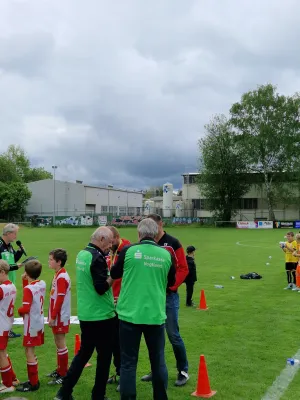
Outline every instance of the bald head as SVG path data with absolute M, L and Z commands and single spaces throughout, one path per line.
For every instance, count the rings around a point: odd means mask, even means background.
M 96 229 L 91 236 L 91 243 L 92 243 L 99 247 L 104 253 L 108 252 L 111 248 L 112 244 L 113 235 L 112 231 L 108 228 L 103 226 Z

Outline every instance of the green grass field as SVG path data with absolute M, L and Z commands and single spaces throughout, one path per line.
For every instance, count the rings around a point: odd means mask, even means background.
M 181 301 L 180 320 L 180 330 L 186 345 L 190 368 L 190 380 L 184 388 L 173 387 L 176 376 L 175 359 L 168 341 L 166 347 L 166 356 L 169 375 L 169 400 L 189 400 L 196 386 L 199 357 L 201 353 L 205 355 L 212 389 L 218 392 L 213 398 L 220 400 L 260 400 L 268 388 L 286 365 L 286 359 L 294 355 L 300 346 L 300 339 L 298 329 L 300 319 L 299 315 L 300 293 L 285 291 L 286 281 L 284 266 L 284 256 L 278 245 L 287 231 L 281 230 L 259 231 L 244 231 L 233 229 L 213 229 L 180 227 L 167 229 L 169 233 L 179 238 L 184 247 L 193 243 L 198 249 L 196 258 L 198 274 L 198 281 L 195 286 L 194 301 L 199 302 L 199 291 L 204 288 L 209 311 L 202 311 L 185 307 L 185 285 L 180 288 Z M 42 278 L 50 285 L 53 274 L 47 263 L 49 249 L 57 247 L 65 247 L 70 255 L 67 267 L 72 280 L 72 315 L 76 315 L 76 287 L 74 263 L 77 252 L 85 246 L 93 229 L 72 229 L 22 228 L 19 233 L 19 239 L 26 245 L 27 254 L 39 256 L 44 268 Z M 49 400 L 53 398 L 58 388 L 48 387 L 45 374 L 53 370 L 56 364 L 56 352 L 50 329 L 45 325 L 45 345 L 37 350 L 41 386 L 40 391 L 23 396 L 30 399 Z M 137 374 L 138 400 L 152 400 L 151 384 L 140 382 L 140 377 L 149 371 L 149 363 L 144 343 L 142 342 Z M 11 339 L 8 350 L 19 380 L 27 380 L 25 357 L 21 339 Z M 92 367 L 85 369 L 81 378 L 74 391 L 75 400 L 89 400 L 95 372 L 95 359 L 93 355 Z M 281 399 L 298 400 L 300 387 L 299 376 L 297 375 Z M 73 324 L 67 340 L 71 359 L 74 349 L 74 335 L 79 332 L 79 327 Z M 255 281 L 240 280 L 240 274 L 253 271 L 263 274 L 263 279 Z M 126 228 L 121 231 L 122 236 L 134 241 L 137 237 L 135 228 Z M 115 386 L 108 385 L 107 394 L 111 400 L 119 399 L 119 394 L 115 390 Z M 21 301 L 21 279 L 19 278 L 17 306 Z M 22 333 L 24 327 L 18 326 L 13 330 Z M 214 284 L 224 285 L 224 289 L 215 289 Z M 236 280 L 231 280 L 230 276 L 235 276 Z

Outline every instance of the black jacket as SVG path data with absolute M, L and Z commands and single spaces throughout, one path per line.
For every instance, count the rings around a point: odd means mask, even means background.
M 186 257 L 186 258 L 189 270 L 189 274 L 187 276 L 185 280 L 186 283 L 193 283 L 197 281 L 197 276 L 196 265 L 193 257 L 187 256 Z
M 109 290 L 110 286 L 107 281 L 109 274 L 109 270 L 106 262 L 105 255 L 100 248 L 93 244 L 89 243 L 85 250 L 90 252 L 92 255 L 92 261 L 90 266 L 90 270 L 93 283 L 94 287 L 96 291 L 99 295 L 103 295 L 105 293 Z
M 16 263 L 19 261 L 23 254 L 23 251 L 21 250 L 17 250 L 16 252 L 10 242 L 8 245 L 7 245 L 4 240 L 0 237 L 0 259 L 3 259 L 2 254 L 2 253 L 7 252 L 13 253 L 14 255 L 15 264 L 11 265 L 10 266 L 10 271 L 18 270 L 19 269 Z

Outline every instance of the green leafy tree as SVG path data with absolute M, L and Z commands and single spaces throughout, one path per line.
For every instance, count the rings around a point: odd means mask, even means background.
M 163 196 L 163 186 L 159 186 L 157 187 L 151 187 L 148 189 L 147 190 L 145 194 L 145 199 L 149 199 L 153 197 L 159 196 Z
M 23 219 L 26 212 L 26 207 L 30 198 L 31 198 L 31 193 L 28 188 L 26 184 L 22 182 L 18 182 L 4 183 L 0 182 L 0 218 L 8 220 Z
M 198 182 L 200 193 L 205 197 L 208 209 L 213 212 L 214 216 L 220 220 L 225 221 L 230 221 L 238 208 L 238 201 L 249 189 L 250 185 L 247 181 L 246 176 L 246 164 L 244 159 L 239 152 L 235 140 L 235 136 L 228 121 L 224 115 L 216 115 L 205 128 L 207 133 L 205 137 L 199 140 L 200 158 L 201 167 L 200 168 Z
M 276 87 L 270 84 L 266 85 L 260 86 L 256 90 L 245 93 L 242 97 L 240 102 L 233 104 L 230 111 L 231 115 L 231 123 L 234 128 L 240 153 L 243 158 L 247 163 L 249 169 L 253 172 L 262 174 L 263 178 L 263 187 L 268 205 L 269 217 L 270 220 L 275 220 L 274 208 L 275 204 L 278 200 L 278 193 L 283 193 L 280 188 L 281 182 L 275 180 L 279 173 L 288 176 L 288 172 L 293 170 L 294 163 L 298 163 L 300 144 L 300 98 L 298 94 L 291 96 L 279 95 L 276 91 Z

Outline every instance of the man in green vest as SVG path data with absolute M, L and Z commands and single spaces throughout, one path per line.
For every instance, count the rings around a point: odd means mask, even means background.
M 168 400 L 167 393 L 168 373 L 165 361 L 165 332 L 164 334 L 166 315 L 166 289 L 175 284 L 175 265 L 170 252 L 156 244 L 154 240 L 158 233 L 158 224 L 150 218 L 146 218 L 139 223 L 138 228 L 139 243 L 127 246 L 120 252 L 117 262 L 111 269 L 111 276 L 114 280 L 122 277 L 122 284 L 117 306 L 120 328 L 121 365 L 120 386 L 121 400 L 136 400 L 136 373 L 139 349 L 142 333 L 144 335 L 149 354 L 152 371 L 153 399 L 158 400 Z
M 13 284 L 16 284 L 16 271 L 21 267 L 17 263 L 23 255 L 23 250 L 19 250 L 15 251 L 12 244 L 17 238 L 19 227 L 14 224 L 10 223 L 4 226 L 3 231 L 2 237 L 0 237 L 0 258 L 8 262 L 10 266 L 9 279 Z M 9 338 L 16 338 L 21 336 L 21 334 L 17 334 L 11 330 L 9 333 Z
M 116 326 L 116 318 L 114 302 L 111 286 L 113 281 L 109 274 L 109 270 L 107 265 L 105 256 L 111 248 L 113 236 L 111 230 L 106 227 L 100 227 L 91 236 L 90 242 L 86 248 L 78 253 L 76 260 L 77 312 L 80 324 L 81 334 L 81 346 L 79 351 L 73 360 L 61 387 L 54 400 L 68 400 L 73 399 L 72 394 L 73 389 L 78 381 L 85 366 L 91 357 L 96 347 L 97 353 L 97 361 L 95 383 L 92 392 L 91 400 L 109 400 L 105 395 L 111 360 Z

